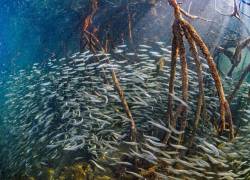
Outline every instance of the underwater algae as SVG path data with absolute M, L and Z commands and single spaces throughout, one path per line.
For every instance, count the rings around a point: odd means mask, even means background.
M 133 52 L 126 44 L 118 45 L 112 53 L 102 46 L 96 35 L 86 29 L 83 34 L 86 40 L 89 50 L 83 50 L 72 55 L 68 58 L 54 59 L 49 59 L 44 68 L 39 64 L 34 64 L 30 70 L 21 70 L 10 77 L 5 85 L 7 90 L 4 117 L 6 131 L 1 152 L 1 171 L 5 172 L 3 179 L 150 179 L 246 179 L 250 177 L 249 156 L 249 135 L 243 134 L 250 131 L 249 126 L 249 97 L 245 95 L 249 88 L 249 84 L 243 81 L 250 68 L 245 70 L 236 88 L 232 93 L 234 98 L 228 98 L 229 102 L 235 103 L 239 96 L 245 104 L 235 109 L 241 113 L 244 126 L 238 127 L 233 124 L 231 112 L 226 97 L 231 91 L 230 80 L 220 78 L 212 57 L 207 47 L 194 28 L 181 15 L 192 16 L 182 10 L 175 0 L 169 0 L 169 4 L 174 8 L 175 18 L 173 25 L 173 33 L 172 46 L 168 46 L 163 42 L 157 42 L 150 44 L 139 44 Z M 187 56 L 183 38 L 186 38 L 192 57 Z M 198 48 L 200 48 L 204 58 L 200 57 Z M 90 15 L 88 20 L 89 24 L 93 15 Z M 216 90 L 208 87 L 215 86 Z

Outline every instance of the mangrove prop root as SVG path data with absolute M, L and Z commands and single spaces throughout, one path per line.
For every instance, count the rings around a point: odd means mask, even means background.
M 232 77 L 233 72 L 237 66 L 237 64 L 232 64 L 232 65 L 227 75 L 230 77 Z
M 127 8 L 127 12 L 128 16 L 127 14 L 128 18 L 128 31 L 130 43 L 133 43 L 132 28 L 132 17 L 130 12 L 129 5 L 127 5 L 126 10 Z
M 230 135 L 229 133 L 230 136 L 230 139 L 233 139 L 235 134 L 234 131 L 233 123 L 232 119 L 232 115 L 230 109 L 230 107 L 228 101 L 226 101 L 225 104 L 225 109 L 227 110 L 226 115 L 226 119 L 228 119 L 229 123 L 228 121 L 228 126 L 230 127 L 228 127 L 230 131 Z
M 193 140 L 196 134 L 196 130 L 197 130 L 200 119 L 202 108 L 202 107 L 205 103 L 204 102 L 204 87 L 203 82 L 202 67 L 201 62 L 199 57 L 197 48 L 194 41 L 193 40 L 190 34 L 189 34 L 187 30 L 184 30 L 185 36 L 188 41 L 190 47 L 190 51 L 193 58 L 195 62 L 196 66 L 196 72 L 198 77 L 199 93 L 198 99 L 196 112 L 195 115 L 195 120 L 192 134 L 191 139 L 189 146 L 190 147 L 192 146 Z
M 176 21 L 173 25 L 173 33 L 174 35 L 172 41 L 172 46 L 171 63 L 171 70 L 170 74 L 169 87 L 168 92 L 169 90 L 168 101 L 167 119 L 167 122 L 171 124 L 172 127 L 176 127 L 176 121 L 174 120 L 173 109 L 173 99 L 172 95 L 174 92 L 174 83 L 176 71 L 176 66 L 178 54 L 179 48 L 178 49 L 177 39 L 175 35 L 176 31 L 176 25 L 177 27 Z M 164 136 L 163 142 L 166 143 L 167 143 L 169 138 L 171 134 L 167 132 L 166 132 Z
M 220 107 L 221 123 L 221 127 L 220 131 L 223 131 L 225 128 L 225 118 L 226 114 L 225 113 L 229 111 L 225 105 L 227 104 L 227 100 L 226 100 L 222 84 L 220 77 L 215 64 L 211 55 L 207 47 L 201 38 L 195 30 L 188 22 L 184 21 L 183 22 L 184 27 L 188 30 L 196 44 L 201 50 L 206 59 L 210 70 L 213 78 L 215 82 L 215 85 L 217 89 L 220 101 Z
M 173 104 L 173 99 L 172 95 L 174 92 L 174 83 L 176 71 L 176 66 L 178 53 L 179 49 L 177 45 L 177 41 L 176 37 L 173 38 L 172 47 L 172 56 L 171 67 L 171 71 L 169 85 L 169 89 L 168 104 L 169 109 L 168 107 L 168 109 L 169 113 L 168 111 L 169 119 L 170 121 L 172 126 L 174 127 L 176 126 L 176 122 L 173 121 L 173 110 L 172 112 Z
M 228 76 L 231 77 L 233 73 L 233 72 L 238 65 L 240 64 L 241 60 L 241 53 L 244 48 L 248 45 L 250 44 L 250 37 L 247 38 L 238 44 L 235 50 L 234 54 L 230 59 L 232 66 L 228 73 Z
M 130 130 L 131 132 L 130 131 L 131 139 L 132 141 L 136 141 L 136 125 L 130 110 L 127 102 L 125 96 L 123 89 L 122 89 L 118 79 L 114 70 L 112 70 L 112 79 L 114 83 L 116 89 L 118 93 L 124 109 L 128 118 L 130 119 L 131 127 L 130 125 Z
M 214 22 L 214 21 L 206 19 L 202 17 L 192 15 L 182 9 L 180 9 L 181 13 L 185 16 L 191 19 L 192 20 L 200 19 L 201 20 L 208 22 Z
M 136 141 L 137 130 L 136 129 L 136 125 L 131 112 L 128 105 L 127 101 L 125 97 L 125 94 L 121 86 L 118 78 L 113 68 L 111 71 L 112 78 L 115 88 L 115 89 L 119 95 L 119 97 L 123 106 L 125 112 L 127 116 L 130 121 L 130 137 L 132 141 Z M 90 51 L 92 51 L 94 53 L 96 53 L 96 49 L 98 49 L 105 53 L 105 51 L 97 37 L 93 34 L 92 33 L 85 30 L 84 32 L 86 35 L 87 40 L 88 38 L 88 42 L 90 42 L 94 45 L 89 45 L 89 47 L 91 47 Z M 110 64 L 109 58 L 108 60 L 107 58 L 106 63 Z M 90 41 L 91 39 L 92 41 L 92 42 Z
M 182 98 L 185 103 L 187 103 L 188 97 L 188 72 L 186 56 L 185 48 L 183 40 L 183 34 L 180 26 L 178 26 L 176 37 L 177 37 L 177 41 L 179 49 L 179 54 L 181 62 L 182 80 Z M 181 126 L 181 131 L 185 130 L 187 122 L 187 107 L 182 105 L 182 109 Z M 179 137 L 180 141 L 181 141 L 183 134 Z
M 250 71 L 250 63 L 244 70 L 238 82 L 235 87 L 235 88 L 232 92 L 228 97 L 228 99 L 227 97 L 229 103 L 233 100 L 236 95 L 237 91 L 241 88 L 240 87 L 244 80 L 247 76 Z
M 249 44 L 250 44 L 250 37 L 247 38 L 241 42 L 240 43 L 236 48 L 235 52 L 233 56 L 233 58 L 235 61 L 239 61 L 240 55 L 243 49 Z
M 223 53 L 226 57 L 227 56 L 230 61 L 231 65 L 232 65 L 228 73 L 226 74 L 230 77 L 231 77 L 236 67 L 240 64 L 241 60 L 242 50 L 247 47 L 250 43 L 250 37 L 247 37 L 247 38 L 239 42 L 234 43 L 237 45 L 235 45 L 236 47 L 234 52 L 230 52 L 232 51 L 228 50 L 228 46 L 227 48 L 217 47 L 216 49 L 219 53 Z M 229 39 L 228 41 L 230 41 Z M 231 47 L 230 45 L 229 47 Z
M 89 49 L 92 50 L 93 50 L 92 45 L 93 44 L 88 42 L 93 40 L 91 38 L 91 37 L 86 39 L 86 35 L 85 35 L 89 30 L 92 25 L 93 20 L 92 20 L 96 13 L 98 9 L 98 0 L 90 0 L 90 11 L 86 18 L 83 21 L 81 33 L 80 44 L 80 51 L 82 52 L 87 44 L 88 46 L 89 44 Z M 97 29 L 98 28 L 93 28 L 94 30 L 92 31 L 96 31 Z M 84 43 L 84 39 L 85 41 L 89 41 Z M 89 32 L 92 33 L 96 33 L 94 32 Z
M 193 26 L 184 19 L 183 20 L 181 9 L 179 5 L 176 1 L 177 0 L 168 0 L 169 4 L 174 8 L 175 21 L 179 22 L 180 27 L 185 30 L 190 34 L 191 38 L 200 49 L 204 56 L 207 61 L 210 70 L 213 78 L 214 79 L 220 102 L 220 115 L 221 117 L 220 128 L 218 129 L 219 133 L 223 132 L 226 128 L 226 120 L 229 125 L 231 134 L 233 134 L 233 128 L 231 113 L 229 105 L 225 97 L 225 96 L 221 80 L 215 64 L 211 55 L 208 48 L 194 28 Z M 178 37 L 177 39 L 177 43 L 180 43 Z M 182 73 L 186 73 L 184 72 L 182 71 Z

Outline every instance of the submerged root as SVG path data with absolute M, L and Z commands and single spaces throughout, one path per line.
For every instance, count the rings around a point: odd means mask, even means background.
M 130 137 L 131 141 L 136 141 L 137 132 L 136 128 L 136 124 L 134 120 L 128 104 L 126 99 L 124 91 L 121 86 L 118 78 L 114 69 L 111 69 L 111 74 L 115 89 L 116 90 L 118 94 L 125 112 L 127 116 L 130 121 Z M 85 32 L 84 30 L 86 40 L 87 40 L 90 51 L 96 54 L 97 50 L 101 50 L 103 53 L 104 56 L 105 54 L 105 50 L 102 46 L 100 42 L 96 36 L 90 32 L 89 32 L 85 30 Z M 110 62 L 108 58 L 106 61 L 107 64 L 110 64 Z M 106 74 L 104 74 L 104 79 L 106 79 Z
M 114 71 L 113 69 L 112 71 L 112 78 L 116 89 L 118 93 L 124 109 L 127 116 L 130 120 L 131 125 L 130 126 L 130 132 L 131 130 L 130 134 L 131 138 L 132 141 L 136 141 L 136 127 L 135 122 L 132 115 L 127 102 L 125 96 L 123 89 L 122 89 L 118 79 L 115 72 Z
M 177 37 L 174 35 L 173 39 L 172 40 L 172 46 L 171 63 L 171 70 L 170 74 L 169 87 L 168 92 L 169 90 L 168 101 L 168 108 L 167 117 L 168 123 L 170 123 L 172 127 L 176 127 L 176 121 L 174 121 L 173 108 L 173 99 L 172 95 L 174 92 L 174 83 L 176 72 L 177 56 L 178 58 L 179 48 L 177 42 Z M 163 140 L 164 143 L 167 143 L 169 138 L 171 134 L 170 133 L 166 133 Z M 173 35 L 174 33 L 175 34 L 176 28 L 175 26 L 178 24 L 174 24 L 173 27 Z
M 182 100 L 186 103 L 187 103 L 188 97 L 188 69 L 187 65 L 186 54 L 183 40 L 183 36 L 181 27 L 179 25 L 177 32 L 177 40 L 179 48 L 179 54 L 181 62 L 182 80 Z M 181 115 L 182 113 L 181 122 L 181 128 L 180 126 L 181 131 L 185 130 L 187 122 L 187 106 L 182 106 L 182 110 Z M 182 141 L 183 135 L 182 133 L 179 138 L 179 143 Z
M 193 130 L 191 139 L 190 144 L 190 146 L 192 146 L 193 140 L 195 136 L 198 126 L 200 119 L 202 108 L 202 107 L 204 104 L 204 89 L 203 80 L 202 71 L 202 67 L 198 53 L 198 51 L 194 41 L 193 40 L 187 30 L 184 30 L 185 36 L 188 41 L 190 47 L 190 51 L 193 58 L 195 62 L 196 66 L 196 70 L 198 78 L 199 88 L 199 93 L 197 105 L 197 109 L 195 114 L 195 118 Z
M 228 112 L 231 110 L 229 109 L 223 105 L 227 103 L 224 92 L 221 80 L 215 64 L 211 55 L 208 48 L 203 41 L 196 31 L 187 21 L 183 20 L 182 23 L 184 28 L 186 28 L 190 34 L 192 38 L 195 42 L 196 44 L 201 50 L 204 56 L 207 61 L 209 67 L 213 78 L 214 79 L 216 88 L 219 96 L 220 104 L 221 125 L 221 130 L 222 132 L 225 128 L 226 121 L 225 116 L 226 118 L 226 112 Z M 227 121 L 232 121 L 230 120 L 229 120 Z
M 169 4 L 174 8 L 175 19 L 175 23 L 178 22 L 179 26 L 178 31 L 177 29 L 177 34 L 183 30 L 185 33 L 187 37 L 191 50 L 191 52 L 194 57 L 197 56 L 197 49 L 195 52 L 195 45 L 199 47 L 202 53 L 207 61 L 208 65 L 215 83 L 215 84 L 218 94 L 220 102 L 220 115 L 221 117 L 220 128 L 218 129 L 219 133 L 223 132 L 226 128 L 226 123 L 228 123 L 230 128 L 230 138 L 232 138 L 233 132 L 233 123 L 230 108 L 226 99 L 225 96 L 221 80 L 217 69 L 212 56 L 211 55 L 208 48 L 192 25 L 184 19 L 183 20 L 181 8 L 176 1 L 177 0 L 168 0 Z M 185 60 L 183 56 L 185 56 L 185 53 L 180 46 L 180 57 L 182 61 L 182 65 L 183 87 L 183 93 L 187 91 L 187 81 L 189 80 L 184 77 L 188 74 L 186 74 L 186 71 Z M 181 38 L 177 38 L 177 43 L 181 46 L 183 43 L 183 39 L 179 36 Z M 199 100 L 199 106 L 201 107 L 202 96 L 200 96 L 198 102 Z M 172 81 L 168 84 L 172 86 Z M 199 62 L 198 65 L 196 62 L 196 66 L 199 66 Z M 197 122 L 199 120 L 196 120 L 196 124 Z M 186 97 L 186 94 L 182 94 L 185 95 Z M 200 114 L 200 112 L 197 113 Z M 185 118 L 185 113 L 184 116 Z
M 237 92 L 240 88 L 240 87 L 244 80 L 247 76 L 250 71 L 250 63 L 244 70 L 238 82 L 235 87 L 235 88 L 232 93 L 227 97 L 229 98 L 227 98 L 229 103 L 233 100 Z

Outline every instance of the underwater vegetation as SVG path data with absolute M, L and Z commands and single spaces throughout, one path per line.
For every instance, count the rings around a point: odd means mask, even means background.
M 85 179 L 102 180 L 125 179 L 145 179 L 149 180 L 162 179 L 230 179 L 250 179 L 250 126 L 249 122 L 250 112 L 250 84 L 245 80 L 250 72 L 249 65 L 245 66 L 237 79 L 232 78 L 233 73 L 240 63 L 243 49 L 247 49 L 250 42 L 248 37 L 238 43 L 233 53 L 228 47 L 216 47 L 215 51 L 228 57 L 232 65 L 227 77 L 221 76 L 209 48 L 196 29 L 187 19 L 208 21 L 201 17 L 191 15 L 189 11 L 185 11 L 177 1 L 171 0 L 166 1 L 173 9 L 172 40 L 171 45 L 164 41 L 146 41 L 136 44 L 132 29 L 133 23 L 130 8 L 125 1 L 127 24 L 127 40 L 115 45 L 111 44 L 112 36 L 107 36 L 111 39 L 100 39 L 96 29 L 92 25 L 98 10 L 98 0 L 91 0 L 90 9 L 83 21 L 80 42 L 80 51 L 61 58 L 51 56 L 48 60 L 41 63 L 35 63 L 30 67 L 15 72 L 7 76 L 2 76 L 0 82 L 2 101 L 0 120 L 0 179 L 43 179 L 76 180 Z M 240 1 L 239 7 L 235 0 L 233 13 L 225 16 L 240 18 L 238 13 L 243 3 L 247 5 L 247 1 Z

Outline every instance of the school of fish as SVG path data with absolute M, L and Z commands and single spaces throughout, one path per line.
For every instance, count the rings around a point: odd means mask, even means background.
M 1 108 L 1 112 L 0 153 L 0 168 L 3 173 L 2 177 L 8 179 L 20 173 L 40 179 L 44 179 L 43 169 L 49 167 L 57 170 L 56 178 L 65 165 L 73 164 L 81 161 L 88 162 L 98 175 L 106 175 L 114 179 L 223 179 L 227 180 L 234 179 L 245 179 L 250 178 L 250 126 L 249 121 L 250 109 L 242 109 L 242 121 L 244 125 L 239 130 L 239 135 L 230 143 L 224 136 L 218 137 L 211 123 L 202 115 L 200 125 L 192 147 L 189 147 L 188 140 L 192 133 L 193 121 L 197 104 L 198 90 L 198 81 L 194 63 L 191 57 L 188 57 L 189 70 L 188 74 L 189 80 L 189 99 L 188 103 L 181 101 L 181 67 L 178 61 L 175 83 L 175 94 L 172 94 L 176 108 L 180 104 L 188 107 L 188 125 L 186 131 L 181 131 L 177 128 L 166 125 L 168 91 L 171 57 L 171 47 L 166 45 L 162 42 L 157 42 L 151 45 L 140 44 L 134 51 L 124 45 L 117 46 L 111 54 L 100 52 L 94 54 L 89 51 L 74 53 L 70 58 L 50 59 L 44 64 L 35 64 L 28 70 L 21 70 L 0 84 L 6 90 L 4 99 L 5 103 Z M 219 103 L 212 78 L 205 60 L 201 57 L 202 63 L 206 89 L 205 96 L 207 115 L 219 120 Z M 130 141 L 129 135 L 130 122 L 122 106 L 121 101 L 112 81 L 111 70 L 115 71 L 119 80 L 137 127 L 139 137 L 136 142 Z M 162 143 L 161 138 L 165 132 L 171 133 L 169 144 Z M 178 143 L 178 138 L 182 133 L 186 136 L 183 144 Z M 250 87 L 246 82 L 245 86 Z

